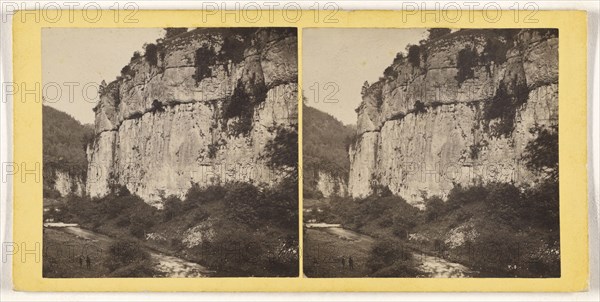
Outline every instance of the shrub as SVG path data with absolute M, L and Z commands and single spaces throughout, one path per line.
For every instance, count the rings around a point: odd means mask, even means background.
M 135 74 L 135 72 L 129 65 L 125 65 L 121 70 L 121 76 L 126 77 L 126 76 L 133 77 Z
M 126 186 L 120 184 L 114 183 L 110 183 L 109 186 L 109 190 L 110 194 L 115 196 L 118 197 L 131 196 L 131 194 L 129 190 Z
M 456 77 L 458 84 L 461 85 L 465 80 L 470 79 L 474 77 L 474 71 L 473 69 L 476 65 L 476 61 L 477 55 L 474 50 L 467 46 L 459 51 L 457 55 L 457 65 L 458 71 Z
M 398 71 L 396 71 L 391 65 L 384 70 L 384 77 L 389 79 L 393 79 L 398 77 Z
M 274 169 L 282 167 L 290 167 L 297 168 L 298 162 L 298 135 L 296 127 L 288 128 L 289 127 L 279 126 L 276 131 L 276 136 L 266 144 L 264 157 L 266 157 L 270 167 Z
M 247 40 L 241 35 L 232 34 L 225 37 L 219 54 L 219 58 L 225 63 L 230 59 L 234 64 L 238 64 L 244 60 L 244 52 L 247 47 Z
M 408 53 L 407 58 L 408 56 L 408 61 L 413 67 L 417 67 L 420 66 L 420 50 L 421 52 L 420 46 L 416 45 L 411 45 L 409 46 L 408 47 Z
M 527 86 L 521 83 L 516 83 L 515 79 L 511 85 L 513 88 L 513 94 L 509 93 L 506 83 L 500 82 L 499 86 L 493 98 L 485 104 L 484 111 L 484 117 L 488 122 L 493 119 L 499 119 L 490 130 L 491 134 L 495 136 L 507 135 L 513 132 L 514 126 L 514 121 L 517 108 L 525 102 L 527 98 Z
M 427 111 L 427 109 L 424 103 L 419 100 L 417 100 L 414 105 L 414 113 L 417 114 L 422 113 L 426 113 Z
M 443 36 L 451 33 L 451 30 L 448 28 L 431 28 L 427 30 L 428 32 L 428 40 L 434 40 L 439 38 Z
M 205 45 L 196 50 L 195 55 L 195 74 L 193 77 L 197 83 L 201 82 L 203 78 L 212 77 L 212 71 L 210 67 L 216 63 L 215 57 L 215 53 L 213 47 Z
M 155 99 L 156 100 L 153 100 L 151 109 L 150 111 L 155 113 L 158 112 L 164 112 L 165 110 L 162 105 L 161 102 Z
M 106 264 L 108 268 L 112 271 L 130 265 L 134 263 L 143 261 L 149 259 L 150 257 L 149 253 L 145 250 L 142 247 L 138 242 L 130 240 L 119 240 L 110 244 L 109 249 L 109 256 Z
M 189 30 L 186 28 L 164 28 L 165 32 L 165 39 L 168 39 L 176 36 L 187 32 Z
M 258 222 L 256 208 L 256 204 L 262 199 L 262 195 L 258 188 L 248 183 L 236 182 L 228 185 L 227 191 L 224 197 L 224 201 L 227 206 L 230 217 L 235 220 L 250 225 L 254 225 Z
M 219 149 L 219 145 L 214 143 L 212 143 L 208 145 L 208 157 L 212 159 L 214 159 L 215 158 L 217 153 Z
M 398 64 L 403 62 L 405 58 L 404 55 L 404 53 L 400 52 L 398 52 L 395 57 L 393 62 L 394 64 Z
M 165 221 L 169 221 L 178 216 L 184 211 L 184 206 L 182 201 L 178 197 L 174 195 L 170 195 L 163 200 L 163 220 Z
M 189 188 L 186 194 L 185 201 L 186 204 L 201 205 L 209 202 L 218 201 L 222 200 L 225 196 L 226 192 L 225 188 L 219 185 L 210 185 L 206 187 L 202 188 L 199 184 L 195 183 Z
M 558 127 L 554 126 L 550 128 L 544 128 L 538 125 L 536 125 L 529 130 L 536 137 L 528 142 L 523 154 L 522 158 L 525 162 L 527 168 L 533 172 L 543 176 L 554 181 L 558 181 L 558 131 Z
M 438 196 L 432 196 L 432 197 L 425 199 L 426 210 L 425 215 L 426 216 L 428 221 L 432 221 L 437 219 L 440 216 L 446 212 L 446 206 L 443 200 Z
M 488 38 L 486 41 L 482 54 L 481 53 L 482 62 L 486 64 L 491 64 L 493 61 L 495 65 L 499 65 L 503 64 L 507 59 L 506 55 L 510 47 L 510 43 L 504 43 L 497 39 Z
M 131 61 L 133 61 L 138 59 L 142 56 L 141 55 L 139 51 L 135 51 L 132 56 L 130 60 Z
M 382 241 L 377 241 L 373 246 L 370 254 L 366 264 L 373 274 L 383 269 L 393 265 L 398 262 L 403 263 L 409 262 L 412 258 L 411 252 L 406 249 L 400 242 L 388 240 Z
M 150 43 L 145 46 L 145 52 L 144 56 L 146 61 L 152 66 L 157 66 L 158 60 L 158 47 L 156 44 Z

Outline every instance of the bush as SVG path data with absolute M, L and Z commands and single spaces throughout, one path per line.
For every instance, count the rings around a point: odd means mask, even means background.
M 474 71 L 473 69 L 476 65 L 477 54 L 474 50 L 467 46 L 459 51 L 457 55 L 457 65 L 458 71 L 456 77 L 458 84 L 461 85 L 465 80 L 470 79 L 474 77 Z
M 129 65 L 125 65 L 121 70 L 121 76 L 126 77 L 126 76 L 133 77 L 135 74 L 135 72 Z
M 439 38 L 443 36 L 451 33 L 451 30 L 448 28 L 431 28 L 427 30 L 429 35 L 428 36 L 428 40 L 434 40 Z
M 164 112 L 165 110 L 162 105 L 161 102 L 155 99 L 154 101 L 153 99 L 152 106 L 150 112 L 156 113 L 157 112 Z
M 446 205 L 444 201 L 438 196 L 432 196 L 432 197 L 425 199 L 426 210 L 425 215 L 428 221 L 432 221 L 437 219 L 440 216 L 446 212 Z
M 227 191 L 224 197 L 224 201 L 227 206 L 229 216 L 234 220 L 250 225 L 255 225 L 258 221 L 256 206 L 257 202 L 262 199 L 262 195 L 258 188 L 249 183 L 237 182 L 228 185 Z
M 200 206 L 210 202 L 223 200 L 225 196 L 226 192 L 225 188 L 219 185 L 210 185 L 206 187 L 202 188 L 198 183 L 194 183 L 187 192 L 185 198 L 185 203 L 191 205 Z
M 398 262 L 405 263 L 412 260 L 412 254 L 399 242 L 388 240 L 383 241 L 377 241 L 373 246 L 370 254 L 366 264 L 372 273 L 377 273 L 376 272 L 393 265 Z
M 252 96 L 247 92 L 240 78 L 239 79 L 230 98 L 223 104 L 222 113 L 223 116 L 226 120 L 234 118 L 238 120 L 228 126 L 229 133 L 235 136 L 242 135 L 247 135 L 252 129 L 254 111 L 254 107 L 252 103 Z
M 292 167 L 296 169 L 298 165 L 298 135 L 296 127 L 289 128 L 287 127 L 281 126 L 276 129 L 276 136 L 267 143 L 265 147 L 265 154 L 262 156 L 267 158 L 269 167 L 276 169 L 282 167 Z
M 144 56 L 146 61 L 148 62 L 150 66 L 157 66 L 158 62 L 158 47 L 156 44 L 150 43 L 145 46 L 145 52 Z
M 178 197 L 174 195 L 171 195 L 163 199 L 163 220 L 165 221 L 169 221 L 178 216 L 185 210 L 183 203 Z
M 421 52 L 420 46 L 416 45 L 411 45 L 409 46 L 408 47 L 408 53 L 407 58 L 408 56 L 408 62 L 414 67 L 419 67 L 420 65 L 420 50 Z
M 394 64 L 399 64 L 403 62 L 405 58 L 404 55 L 404 53 L 400 52 L 399 51 L 396 55 L 396 56 L 393 61 Z
M 251 40 L 244 38 L 244 36 L 240 35 L 233 34 L 225 37 L 219 54 L 219 59 L 225 63 L 230 59 L 234 64 L 238 64 L 244 60 L 244 52 L 247 47 L 248 41 L 246 40 Z
M 559 157 L 558 148 L 558 127 L 554 126 L 550 128 L 544 128 L 538 125 L 536 125 L 530 129 L 530 133 L 534 134 L 535 138 L 528 142 L 523 154 L 522 158 L 525 162 L 527 168 L 537 174 L 554 181 L 558 181 L 558 161 Z
M 419 100 L 417 100 L 414 105 L 414 113 L 417 114 L 422 113 L 426 113 L 427 111 L 427 109 L 424 103 Z
M 176 36 L 187 32 L 189 30 L 186 28 L 164 28 L 165 32 L 165 34 L 164 38 L 167 39 L 171 38 Z
M 150 258 L 149 253 L 145 250 L 142 247 L 138 242 L 130 240 L 120 240 L 112 243 L 109 247 L 109 256 L 106 264 L 108 268 L 112 271 L 132 264 L 141 262 Z
M 212 71 L 210 67 L 216 63 L 214 48 L 204 45 L 196 50 L 195 55 L 195 69 L 196 67 L 194 78 L 197 84 L 205 78 L 212 76 Z
M 389 79 L 393 79 L 398 77 L 398 71 L 396 71 L 391 65 L 384 70 L 384 77 Z
M 488 38 L 486 41 L 482 54 L 481 53 L 482 62 L 486 64 L 491 64 L 493 61 L 495 65 L 499 65 L 503 64 L 507 59 L 506 55 L 510 47 L 510 43 L 504 43 L 497 39 Z

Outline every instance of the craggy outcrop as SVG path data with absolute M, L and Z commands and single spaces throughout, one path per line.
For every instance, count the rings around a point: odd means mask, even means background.
M 71 195 L 78 196 L 84 196 L 85 181 L 81 177 L 68 172 L 63 171 L 59 170 L 55 170 L 54 173 L 55 177 L 53 181 L 53 189 L 60 193 L 61 196 L 64 197 Z
M 316 189 L 326 198 L 333 196 L 347 196 L 347 181 L 343 177 L 337 176 L 325 171 L 318 171 Z
M 289 171 L 284 168 L 273 168 L 264 148 L 278 133 L 277 128 L 297 128 L 297 38 L 295 29 L 275 28 L 247 29 L 198 29 L 159 41 L 146 47 L 145 55 L 134 55 L 129 65 L 124 67 L 120 78 L 100 88 L 100 100 L 95 109 L 95 139 L 88 149 L 89 164 L 86 191 L 92 198 L 107 195 L 112 185 L 122 185 L 148 202 L 155 204 L 163 194 L 182 196 L 193 183 L 204 185 L 216 182 L 242 181 L 246 182 L 274 184 Z
M 517 183 L 527 183 L 533 180 L 521 160 L 524 149 L 533 136 L 529 130 L 535 126 L 548 127 L 558 124 L 558 32 L 554 30 L 462 30 L 420 45 L 418 57 L 400 57 L 386 70 L 384 78 L 363 88 L 363 100 L 358 109 L 357 141 L 350 149 L 351 168 L 348 185 L 351 196 L 358 197 L 370 194 L 374 186 L 386 186 L 395 194 L 401 196 L 413 205 L 421 206 L 422 194 L 445 196 L 456 183 L 466 185 L 481 181 L 511 181 Z

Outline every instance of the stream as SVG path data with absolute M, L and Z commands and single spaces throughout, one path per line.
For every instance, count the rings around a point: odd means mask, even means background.
M 165 274 L 165 277 L 184 277 L 191 278 L 208 277 L 214 272 L 199 264 L 182 259 L 177 257 L 171 256 L 146 248 L 154 263 L 156 263 L 155 269 Z M 54 223 L 45 223 L 43 227 L 54 228 L 64 232 L 92 242 L 98 242 L 111 243 L 116 240 L 108 236 L 91 231 L 80 227 L 75 224 L 66 224 L 58 222 Z

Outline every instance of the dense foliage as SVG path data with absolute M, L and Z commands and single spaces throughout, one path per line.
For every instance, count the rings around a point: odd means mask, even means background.
M 558 158 L 559 154 L 558 133 L 558 127 L 554 126 L 550 128 L 544 128 L 537 125 L 530 129 L 530 132 L 536 137 L 527 144 L 523 157 L 526 163 L 527 168 L 539 175 L 542 175 L 554 181 L 558 181 Z
M 431 28 L 427 30 L 428 32 L 428 40 L 434 40 L 451 33 L 451 29 L 447 28 Z
M 269 141 L 265 147 L 265 153 L 263 156 L 268 159 L 268 164 L 271 168 L 276 169 L 283 167 L 289 167 L 296 170 L 298 165 L 298 133 L 296 127 L 291 128 L 280 126 L 275 129 L 276 135 L 273 139 Z
M 403 198 L 392 195 L 386 187 L 377 187 L 370 197 L 356 199 L 335 197 L 326 205 L 308 209 L 304 218 L 333 223 L 341 223 L 344 227 L 377 238 L 368 262 L 372 276 L 418 276 L 413 260 L 407 252 L 418 251 L 433 254 L 465 265 L 481 276 L 516 276 L 527 277 L 560 276 L 559 210 L 558 182 L 548 179 L 530 187 L 519 187 L 509 183 L 498 183 L 478 184 L 467 187 L 456 185 L 445 199 L 435 196 L 423 196 L 426 210 L 420 210 L 410 205 Z M 462 231 L 464 242 L 452 243 L 454 239 L 451 234 Z M 507 254 L 500 257 L 498 251 Z
M 75 222 L 86 228 L 124 240 L 108 252 L 115 254 L 107 264 L 113 276 L 148 276 L 158 274 L 151 270 L 143 270 L 144 266 L 151 267 L 145 254 L 147 246 L 175 254 L 180 257 L 197 262 L 217 271 L 217 275 L 236 276 L 298 276 L 298 189 L 297 180 L 289 177 L 274 187 L 263 187 L 245 183 L 231 183 L 201 187 L 194 183 L 182 199 L 174 195 L 162 196 L 163 209 L 158 209 L 149 205 L 122 186 L 113 185 L 110 194 L 105 197 L 93 200 L 73 197 L 57 210 L 45 212 L 46 217 L 65 222 Z M 209 226 L 208 232 L 213 235 L 211 239 L 194 245 L 185 244 L 186 233 L 201 225 Z M 160 234 L 165 240 L 153 241 L 149 239 L 152 234 Z
M 43 152 L 44 195 L 53 194 L 53 188 L 54 174 L 57 169 L 85 179 L 87 171 L 87 164 L 86 147 L 93 139 L 94 131 L 92 125 L 83 125 L 78 121 L 66 113 L 44 105 L 42 110 Z
M 409 63 L 414 67 L 419 67 L 421 62 L 421 58 L 420 57 L 421 53 L 421 49 L 419 45 L 409 45 L 407 48 L 407 58 Z
M 312 107 L 303 105 L 303 147 L 304 191 L 305 197 L 309 197 L 316 192 L 317 173 L 320 171 L 329 173 L 335 176 L 347 177 L 350 165 L 348 154 L 348 148 L 351 143 L 355 135 L 355 131 L 354 127 L 345 125 L 330 115 Z
M 469 47 L 465 47 L 458 52 L 457 57 L 457 65 L 458 71 L 456 77 L 457 83 L 462 84 L 466 80 L 474 77 L 474 68 L 477 64 L 477 55 L 476 50 Z
M 189 30 L 186 28 L 164 28 L 165 32 L 165 39 L 171 38 L 176 36 L 187 32 Z

